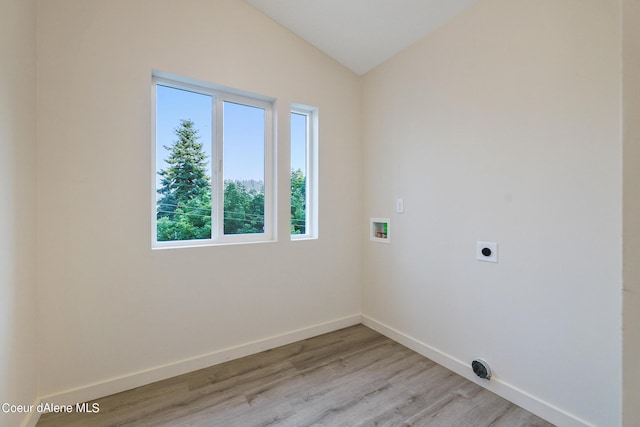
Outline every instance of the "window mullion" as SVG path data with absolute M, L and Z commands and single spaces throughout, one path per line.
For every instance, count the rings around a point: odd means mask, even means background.
M 305 149 L 306 153 L 306 166 L 305 196 L 306 215 L 305 228 L 307 236 L 312 234 L 311 226 L 313 218 L 312 217 L 313 206 L 312 181 L 313 172 L 312 163 L 312 143 L 311 136 L 312 116 L 307 112 L 305 112 L 306 122 L 306 139 L 305 143 L 306 145 Z
M 215 148 L 216 156 L 216 165 L 217 173 L 215 197 L 216 213 L 216 238 L 220 240 L 224 237 L 224 152 L 224 100 L 219 95 L 216 100 L 216 144 Z
M 264 197 L 265 201 L 264 212 L 264 233 L 271 239 L 274 235 L 273 225 L 275 221 L 273 219 L 273 200 L 272 193 L 274 190 L 274 178 L 275 174 L 273 170 L 273 156 L 274 150 L 269 149 L 273 146 L 274 135 L 273 134 L 273 111 L 270 109 L 265 109 L 265 115 L 264 154 L 264 175 L 263 179 L 264 185 Z
M 211 240 L 214 241 L 218 238 L 218 231 L 217 223 L 218 219 L 217 200 L 217 185 L 219 173 L 217 149 L 217 133 L 218 129 L 217 116 L 217 95 L 212 94 L 211 109 L 211 121 L 212 125 L 211 140 L 209 140 L 211 156 L 211 175 L 210 179 L 211 191 Z

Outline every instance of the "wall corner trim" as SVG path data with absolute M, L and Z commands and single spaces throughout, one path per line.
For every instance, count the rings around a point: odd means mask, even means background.
M 36 411 L 31 411 L 33 412 L 29 412 L 24 420 L 21 425 L 21 427 L 36 427 L 37 424 L 40 418 L 40 413 Z M 33 402 L 33 407 L 36 408 L 42 401 L 39 397 Z

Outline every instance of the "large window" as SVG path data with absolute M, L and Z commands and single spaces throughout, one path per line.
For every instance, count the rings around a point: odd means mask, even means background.
M 272 100 L 218 87 L 156 76 L 153 81 L 155 113 L 154 158 L 153 247 L 189 246 L 207 244 L 272 240 L 273 208 L 273 123 Z
M 290 118 L 291 156 L 291 233 L 292 239 L 311 238 L 317 237 L 317 118 L 317 112 L 315 108 L 299 105 L 294 105 L 291 110 Z

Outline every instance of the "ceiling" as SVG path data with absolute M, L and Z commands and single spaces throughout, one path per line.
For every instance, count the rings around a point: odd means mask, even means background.
M 248 3 L 356 73 L 362 75 L 409 46 L 451 19 L 479 0 L 244 0 Z

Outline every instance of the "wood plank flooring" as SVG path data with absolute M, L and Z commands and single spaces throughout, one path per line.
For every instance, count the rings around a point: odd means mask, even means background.
M 552 426 L 545 421 L 391 340 L 362 325 L 358 325 L 327 334 L 99 399 L 100 413 L 75 413 L 43 414 L 36 427 L 127 426 L 189 426 L 193 427 L 308 426 L 439 426 L 472 427 L 493 426 L 512 427 Z

